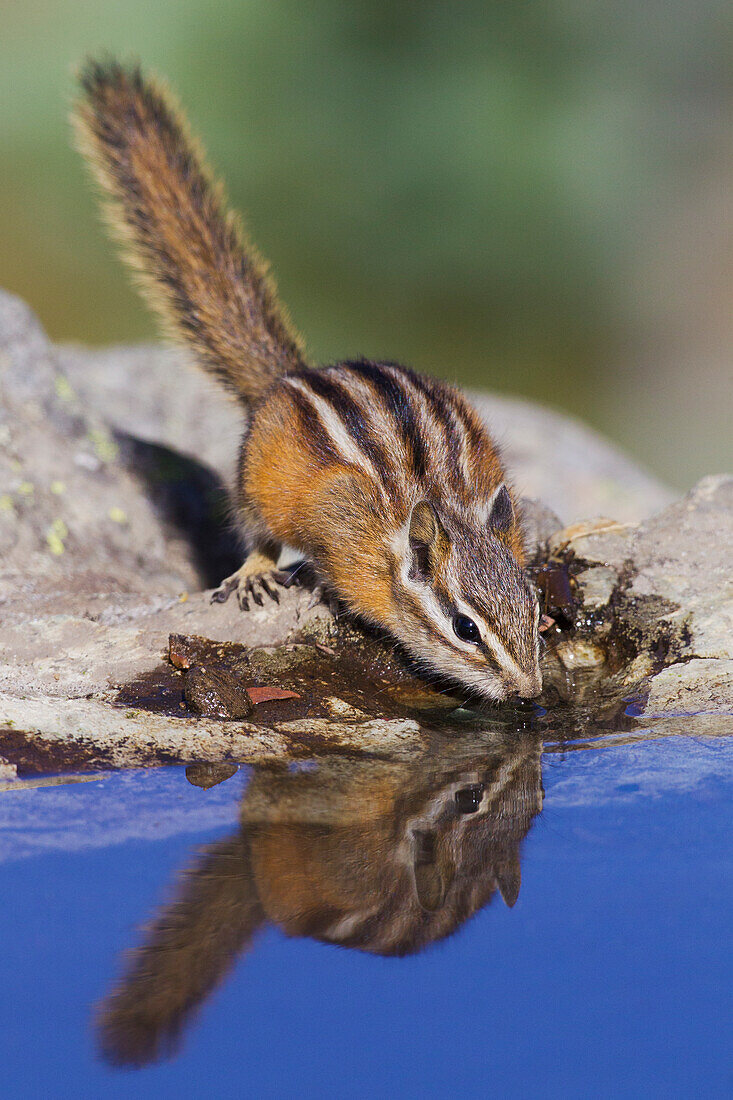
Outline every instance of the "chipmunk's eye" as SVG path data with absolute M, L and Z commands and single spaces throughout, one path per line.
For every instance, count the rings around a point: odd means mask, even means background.
M 481 640 L 480 632 L 475 622 L 465 615 L 459 615 L 454 616 L 453 623 L 453 629 L 458 638 L 467 643 L 478 644 Z
M 454 799 L 458 812 L 462 814 L 472 814 L 479 810 L 484 790 L 484 784 L 479 784 L 463 788 L 455 792 Z

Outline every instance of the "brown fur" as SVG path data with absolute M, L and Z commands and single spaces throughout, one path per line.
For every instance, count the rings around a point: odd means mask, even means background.
M 165 908 L 147 930 L 147 943 L 130 955 L 124 980 L 105 1002 L 98 1019 L 99 1044 L 106 1058 L 115 1064 L 141 1065 L 171 1053 L 190 1015 L 224 978 L 240 952 L 247 949 L 265 918 L 252 883 L 247 842 L 241 835 L 236 835 L 209 847 L 182 879 L 176 900 Z
M 222 188 L 215 183 L 169 92 L 159 83 L 143 78 L 138 67 L 124 68 L 113 61 L 87 63 L 80 76 L 83 95 L 73 116 L 79 144 L 107 196 L 110 225 L 125 247 L 125 255 L 143 283 L 148 297 L 170 333 L 194 349 L 201 364 L 216 375 L 240 397 L 255 400 L 280 373 L 303 364 L 300 341 L 284 317 L 263 262 L 245 238 L 238 219 L 226 210 Z
M 393 636 L 423 666 L 497 701 L 515 693 L 534 698 L 540 690 L 536 597 L 523 571 L 524 555 L 520 525 L 506 489 L 496 523 L 490 507 L 506 477 L 497 448 L 474 409 L 457 389 L 396 364 L 356 360 L 314 370 L 303 362 L 299 341 L 284 321 L 262 265 L 230 213 L 168 93 L 134 67 L 88 62 L 81 76 L 83 94 L 75 116 L 80 143 L 109 198 L 112 224 L 167 327 L 192 347 L 202 365 L 220 377 L 249 407 L 249 428 L 241 449 L 238 492 L 239 513 L 251 551 L 266 551 L 274 561 L 283 543 L 310 559 L 322 583 L 352 611 Z M 457 644 L 454 627 L 460 604 L 480 620 L 482 647 L 471 651 Z M 214 597 L 224 601 L 234 589 L 245 608 L 254 565 L 226 579 Z M 420 516 L 432 516 L 439 538 L 420 543 Z M 417 533 L 409 545 L 403 534 L 410 517 Z
M 250 948 L 256 929 L 272 922 L 289 935 L 310 937 L 381 955 L 411 954 L 452 934 L 499 891 L 508 905 L 515 904 L 520 885 L 519 847 L 542 803 L 539 742 L 532 738 L 487 742 L 485 736 L 471 744 L 448 739 L 415 764 L 323 758 L 314 771 L 256 772 L 245 794 L 241 814 L 241 834 L 213 845 L 184 877 L 177 897 L 149 925 L 142 945 L 131 954 L 121 982 L 97 1011 L 100 1042 L 105 1057 L 118 1064 L 142 1064 L 172 1052 L 188 1019 L 230 969 L 237 954 Z M 457 810 L 456 792 L 483 784 L 482 807 L 474 813 Z

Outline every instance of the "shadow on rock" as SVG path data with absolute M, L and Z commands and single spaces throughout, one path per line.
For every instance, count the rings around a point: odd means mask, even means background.
M 215 587 L 242 564 L 242 546 L 233 521 L 227 488 L 218 474 L 205 465 L 168 447 L 143 440 L 119 431 L 115 436 L 124 464 L 138 480 L 170 534 L 183 540 L 188 547 L 193 566 L 197 570 L 203 588 Z

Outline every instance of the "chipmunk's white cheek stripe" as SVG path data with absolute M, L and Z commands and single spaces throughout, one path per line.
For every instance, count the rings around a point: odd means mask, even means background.
M 343 459 L 361 468 L 378 485 L 382 484 L 371 461 L 354 440 L 341 420 L 333 406 L 312 391 L 301 379 L 290 378 L 286 381 L 293 388 L 298 390 L 308 401 L 316 412 L 323 427 Z
M 486 628 L 484 632 L 484 640 L 486 644 L 491 651 L 492 655 L 503 669 L 512 677 L 524 678 L 524 672 L 518 664 L 509 654 L 496 634 Z
M 473 648 L 461 642 L 455 635 L 451 625 L 429 586 L 422 586 L 416 593 L 424 610 L 430 618 L 435 628 L 440 630 L 444 638 L 451 646 L 455 643 L 468 651 Z
M 492 656 L 506 673 L 512 678 L 519 677 L 521 680 L 524 676 L 524 671 L 510 655 L 498 635 L 488 627 L 482 617 L 472 608 L 462 600 L 456 600 L 457 610 L 475 621 L 479 627 L 483 641 L 491 652 Z
M 430 619 L 436 630 L 440 630 L 447 642 L 452 645 L 453 639 L 452 627 L 446 618 L 430 587 L 424 583 L 411 579 L 409 575 L 410 566 L 409 557 L 403 550 L 401 555 L 400 577 L 405 588 L 416 596 L 426 614 Z M 407 535 L 406 531 L 394 540 L 393 546 L 398 551 L 407 546 Z
M 476 667 L 476 661 L 482 659 L 481 651 L 474 645 L 464 642 L 455 635 L 452 622 L 445 614 L 430 586 L 409 577 L 410 557 L 408 549 L 408 535 L 405 527 L 392 542 L 392 548 L 400 563 L 400 577 L 405 588 L 415 596 L 433 625 L 433 630 L 441 635 L 447 647 L 438 655 L 435 651 L 435 640 L 422 625 L 410 641 L 414 652 L 422 651 L 429 665 L 462 681 L 465 685 L 474 687 L 485 696 L 498 700 L 507 698 L 507 683 L 525 682 L 526 673 L 509 653 L 501 638 L 488 627 L 483 617 L 472 607 L 459 597 L 454 597 L 457 612 L 471 618 L 478 626 L 484 643 L 493 658 L 502 670 L 503 676 L 494 673 L 486 666 Z M 449 560 L 446 577 L 453 592 L 459 588 L 455 562 Z M 418 644 L 417 632 L 422 636 Z

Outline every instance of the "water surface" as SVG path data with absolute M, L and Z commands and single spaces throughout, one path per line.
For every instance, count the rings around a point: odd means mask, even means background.
M 730 856 L 731 741 L 722 718 L 719 728 L 688 721 L 689 734 L 660 737 L 654 728 L 560 744 L 542 740 L 542 731 L 438 740 L 418 763 L 322 757 L 289 768 L 245 770 L 209 790 L 192 785 L 178 767 L 103 774 L 70 784 L 7 790 L 0 794 L 0 865 L 5 901 L 0 918 L 4 993 L 0 1006 L 3 1096 L 13 1097 L 543 1096 L 719 1096 L 730 1095 Z M 151 941 L 149 955 L 125 964 L 123 951 Z M 195 994 L 202 1003 L 188 1015 L 175 1002 Z

